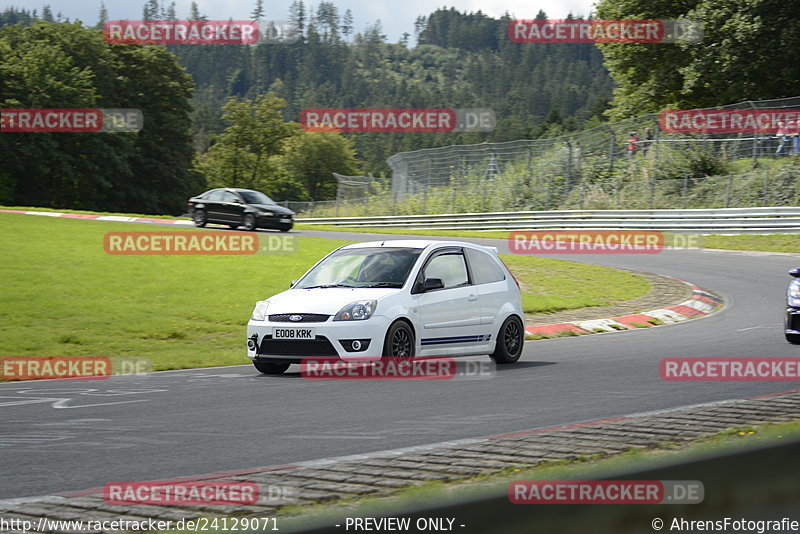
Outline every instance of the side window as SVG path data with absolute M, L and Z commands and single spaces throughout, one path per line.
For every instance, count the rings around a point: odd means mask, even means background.
M 465 248 L 470 267 L 472 271 L 474 284 L 481 284 L 501 281 L 505 279 L 505 275 L 501 268 L 489 254 L 473 249 Z
M 223 196 L 222 201 L 228 203 L 234 203 L 239 197 L 233 193 L 231 192 L 225 191 Z
M 468 276 L 463 254 L 459 253 L 446 253 L 435 257 L 426 265 L 423 275 L 426 278 L 439 278 L 443 281 L 445 289 L 469 284 Z
M 222 201 L 224 190 L 217 189 L 219 190 L 214 190 L 210 192 L 206 195 L 206 199 L 212 201 Z

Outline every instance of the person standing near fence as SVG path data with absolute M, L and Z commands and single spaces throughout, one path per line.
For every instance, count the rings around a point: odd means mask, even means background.
M 791 141 L 791 148 L 792 146 L 791 155 L 798 155 L 800 152 L 800 131 L 798 128 L 800 125 L 795 121 L 789 121 L 787 127 L 788 132 L 787 136 Z
M 631 132 L 630 137 L 627 142 L 627 156 L 634 156 L 638 148 L 639 139 L 636 132 Z
M 642 145 L 642 154 L 647 155 L 650 149 L 650 146 L 653 141 L 654 137 L 652 133 L 650 128 L 645 128 L 644 133 L 644 142 Z
M 786 140 L 787 130 L 785 126 L 784 122 L 780 121 L 777 123 L 778 127 L 776 132 L 776 136 L 779 140 L 777 149 L 775 153 L 777 155 L 782 155 L 784 146 Z

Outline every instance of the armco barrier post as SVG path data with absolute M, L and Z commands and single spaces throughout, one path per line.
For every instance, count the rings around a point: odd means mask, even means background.
M 732 185 L 733 175 L 729 173 L 728 177 L 726 194 L 726 198 L 725 207 L 728 208 L 730 207 Z
M 682 199 L 682 209 L 686 209 L 687 204 L 688 188 L 688 180 L 689 176 L 687 172 L 684 176 Z

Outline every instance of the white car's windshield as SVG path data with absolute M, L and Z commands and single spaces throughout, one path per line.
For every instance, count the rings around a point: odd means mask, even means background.
M 371 248 L 343 249 L 332 254 L 312 269 L 294 288 L 302 289 L 329 287 L 402 287 L 422 250 L 418 249 L 377 247 Z

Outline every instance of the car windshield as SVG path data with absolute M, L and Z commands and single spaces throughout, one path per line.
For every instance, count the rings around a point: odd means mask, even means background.
M 260 192 L 256 191 L 249 191 L 245 190 L 243 191 L 239 191 L 239 193 L 243 198 L 247 204 L 276 204 L 271 198 L 264 194 Z
M 376 248 L 360 248 L 339 250 L 326 258 L 312 269 L 294 288 L 305 289 L 325 287 L 402 287 L 422 249 L 394 248 L 374 247 Z

